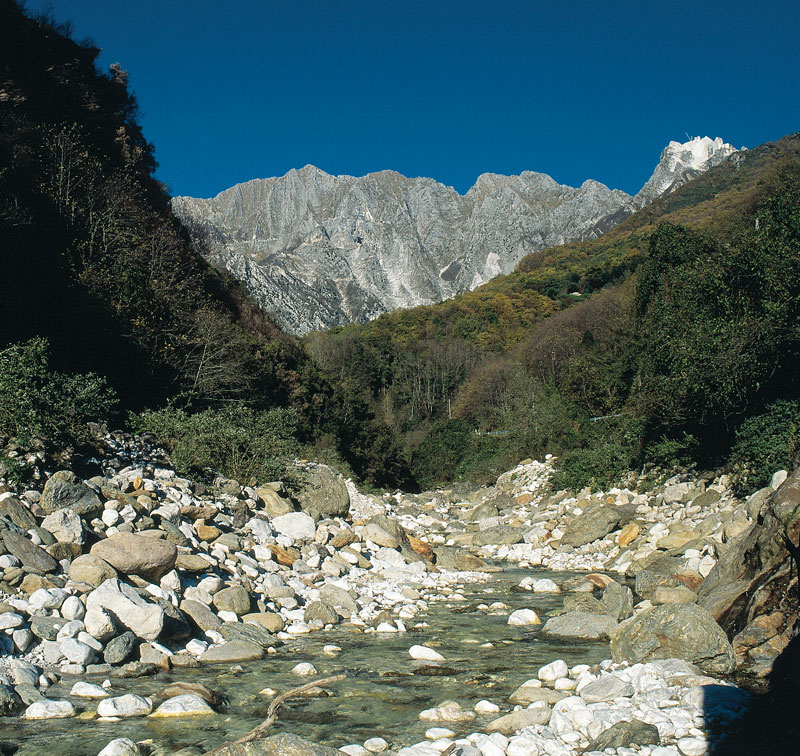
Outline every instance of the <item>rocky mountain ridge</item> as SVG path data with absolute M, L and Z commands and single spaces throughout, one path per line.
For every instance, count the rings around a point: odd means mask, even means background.
M 386 311 L 438 302 L 479 286 L 499 274 L 509 273 L 524 255 L 571 241 L 595 238 L 653 199 L 678 187 L 691 178 L 737 152 L 731 145 L 704 137 L 681 144 L 673 141 L 664 151 L 653 175 L 636 197 L 589 179 L 577 188 L 560 185 L 546 174 L 526 171 L 515 177 L 484 173 L 464 196 L 431 178 L 408 178 L 390 170 L 359 177 L 330 175 L 311 165 L 278 178 L 258 179 L 234 186 L 211 199 L 174 197 L 172 208 L 189 228 L 211 263 L 236 275 L 284 328 L 296 334 L 371 319 Z

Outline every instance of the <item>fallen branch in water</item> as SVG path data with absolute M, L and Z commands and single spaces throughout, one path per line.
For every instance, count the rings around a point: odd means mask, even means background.
M 214 756 L 230 745 L 237 745 L 247 743 L 261 738 L 277 719 L 277 711 L 282 704 L 289 699 L 302 693 L 312 688 L 335 683 L 345 679 L 346 675 L 341 674 L 310 682 L 304 685 L 289 690 L 276 697 L 267 710 L 267 717 L 262 723 L 245 735 L 231 744 L 224 744 L 211 751 L 207 752 L 202 756 Z

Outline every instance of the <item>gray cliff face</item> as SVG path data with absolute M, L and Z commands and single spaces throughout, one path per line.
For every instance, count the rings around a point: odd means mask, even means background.
M 665 182 L 668 171 L 640 199 L 590 180 L 578 188 L 559 185 L 548 175 L 526 171 L 518 176 L 483 174 L 465 196 L 429 178 L 408 178 L 389 170 L 358 177 L 332 176 L 310 165 L 279 178 L 258 179 L 235 186 L 210 199 L 173 198 L 173 210 L 185 222 L 213 265 L 227 269 L 244 282 L 265 310 L 286 330 L 298 334 L 353 322 L 363 322 L 390 310 L 442 301 L 510 271 L 526 254 L 571 241 L 596 238 L 642 205 Z

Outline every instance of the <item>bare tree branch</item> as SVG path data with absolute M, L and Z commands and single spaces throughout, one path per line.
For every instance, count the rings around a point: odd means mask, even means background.
M 282 704 L 289 699 L 302 693 L 312 688 L 335 683 L 345 679 L 346 675 L 342 674 L 316 680 L 287 691 L 277 697 L 268 708 L 266 719 L 255 728 L 232 744 L 224 744 L 204 754 L 203 756 L 214 756 L 229 745 L 235 745 L 247 743 L 261 738 L 277 719 L 277 711 Z

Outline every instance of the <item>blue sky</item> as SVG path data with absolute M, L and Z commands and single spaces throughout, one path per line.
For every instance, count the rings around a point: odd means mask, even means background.
M 531 169 L 548 173 L 561 183 L 577 186 L 589 177 L 634 194 L 649 176 L 668 140 L 696 136 L 720 136 L 737 146 L 754 146 L 800 129 L 800 2 L 779 0 L 767 3 L 604 0 L 507 1 L 395 0 L 136 0 L 127 3 L 111 0 L 28 0 L 31 12 L 49 6 L 56 20 L 73 22 L 75 39 L 91 38 L 102 50 L 100 65 L 120 61 L 139 100 L 146 137 L 155 144 L 159 178 L 176 194 L 209 197 L 240 181 L 278 175 L 311 162 L 329 173 L 358 175 L 389 168 L 410 176 L 430 176 L 464 193 L 484 171 L 509 174 Z

